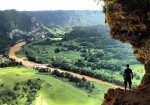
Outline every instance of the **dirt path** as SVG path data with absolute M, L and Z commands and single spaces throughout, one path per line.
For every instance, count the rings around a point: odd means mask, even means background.
M 13 58 L 14 59 L 17 61 L 22 62 L 23 65 L 29 67 L 40 67 L 47 68 L 46 64 L 40 64 L 36 63 L 26 60 L 23 59 L 25 58 L 18 58 L 15 54 L 15 52 L 19 51 L 20 49 L 21 51 L 22 46 L 26 44 L 26 42 L 21 42 L 17 44 L 12 47 L 11 48 L 9 54 L 9 58 Z M 83 75 L 82 75 L 75 73 L 67 71 L 54 68 L 50 68 L 49 66 L 49 68 L 51 71 L 56 70 L 58 70 L 60 72 L 67 72 L 73 75 L 73 76 L 77 76 L 79 78 L 83 78 L 83 77 L 88 80 L 90 81 L 94 81 L 99 83 L 108 85 L 113 87 L 118 88 L 124 89 L 125 88 L 118 85 L 115 85 L 115 84 L 104 81 L 87 76 Z

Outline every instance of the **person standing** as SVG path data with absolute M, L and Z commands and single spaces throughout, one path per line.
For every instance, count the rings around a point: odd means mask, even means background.
M 131 91 L 131 87 L 132 81 L 131 80 L 133 79 L 133 75 L 132 71 L 129 67 L 129 63 L 128 65 L 127 63 L 126 68 L 124 71 L 124 75 L 123 73 L 124 80 L 125 90 L 126 91 L 127 86 L 127 82 L 129 84 L 129 88 Z

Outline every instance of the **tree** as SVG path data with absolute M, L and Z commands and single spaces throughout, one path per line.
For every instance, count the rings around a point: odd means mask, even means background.
M 82 80 L 86 82 L 85 76 L 84 78 L 83 76 Z
M 54 51 L 56 53 L 58 53 L 62 50 L 60 48 L 56 48 Z
M 90 86 L 90 82 L 86 82 L 86 86 L 85 86 L 87 90 Z
M 20 90 L 19 86 L 15 85 L 13 89 L 13 90 L 18 91 L 16 90 Z

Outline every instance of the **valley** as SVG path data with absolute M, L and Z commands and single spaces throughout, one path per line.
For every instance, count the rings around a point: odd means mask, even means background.
M 93 83 L 95 87 L 93 91 L 91 92 L 90 92 L 83 88 L 78 88 L 73 85 L 75 84 L 69 83 L 71 82 L 64 80 L 66 79 L 57 78 L 49 73 L 39 73 L 34 69 L 30 68 L 35 66 L 38 67 L 45 67 L 40 65 L 42 64 L 32 63 L 27 63 L 31 61 L 25 61 L 25 62 L 21 62 L 25 65 L 25 67 L 5 68 L 1 68 L 0 70 L 0 74 L 1 78 L 0 83 L 4 85 L 0 87 L 0 91 L 1 91 L 6 88 L 7 88 L 11 91 L 13 89 L 13 85 L 19 82 L 19 88 L 20 89 L 15 91 L 17 92 L 19 91 L 19 94 L 23 94 L 23 97 L 21 98 L 17 98 L 17 99 L 13 101 L 9 101 L 9 103 L 14 104 L 21 104 L 26 103 L 34 105 L 50 105 L 48 104 L 55 105 L 77 105 L 75 104 L 82 105 L 95 105 L 100 104 L 103 100 L 103 94 L 100 94 L 106 92 L 108 88 L 112 87 L 112 88 L 116 87 L 120 87 L 109 83 L 99 80 L 85 76 L 80 75 L 75 73 L 67 72 L 82 79 L 84 77 L 86 80 L 91 81 L 92 81 L 92 85 Z M 27 95 L 28 94 L 20 92 L 22 91 L 21 87 L 25 85 L 22 84 L 26 81 L 37 79 L 39 79 L 39 77 L 42 82 L 43 80 L 40 90 L 37 90 L 36 97 L 33 97 L 33 99 L 32 101 L 28 101 L 28 98 L 26 98 Z M 22 43 L 19 43 L 15 46 L 11 48 L 9 55 L 10 58 L 15 56 L 14 53 L 15 52 L 19 50 L 20 50 L 21 46 L 25 44 L 25 42 L 20 42 Z M 51 72 L 54 70 L 58 70 L 65 73 L 66 71 L 61 70 L 53 68 L 48 68 L 52 71 Z M 15 57 L 16 60 L 20 61 L 24 61 L 23 59 L 24 58 L 19 58 Z M 3 101 L 4 100 L 0 100 L 1 104 Z M 8 103 L 7 101 L 7 97 L 6 100 L 7 104 Z M 8 82 L 4 82 L 7 81 L 9 81 Z M 82 99 L 80 98 L 81 96 L 82 98 Z M 7 80 L 12 80 L 10 81 Z M 63 101 L 66 100 L 65 102 Z
M 144 71 L 144 67 L 138 63 L 134 56 L 132 55 L 132 51 L 131 47 L 127 44 L 123 44 L 120 42 L 112 39 L 107 35 L 109 35 L 107 31 L 103 33 L 103 28 L 100 27 L 102 26 L 96 25 L 96 26 L 80 27 L 75 27 L 74 30 L 69 33 L 65 34 L 62 40 L 56 40 L 48 39 L 41 41 L 36 42 L 25 45 L 21 51 L 17 53 L 18 58 L 19 57 L 25 57 L 29 60 L 34 62 L 46 64 L 50 67 L 60 68 L 61 69 L 72 72 L 82 74 L 80 75 L 85 75 L 106 81 L 112 83 L 123 86 L 124 85 L 122 81 L 123 81 L 122 74 L 123 76 L 123 70 L 125 69 L 125 65 L 130 62 L 131 68 L 133 69 L 134 75 L 134 81 L 133 86 L 136 87 L 140 82 L 140 80 L 144 74 L 143 69 Z M 119 52 L 116 51 L 119 50 Z
M 24 44 L 25 46 L 25 42 L 21 42 L 17 44 L 12 47 L 11 48 L 9 54 L 9 58 L 15 59 L 16 61 L 21 62 L 22 62 L 22 64 L 26 67 L 35 67 L 48 68 L 51 72 L 55 70 L 58 70 L 60 72 L 66 73 L 64 72 L 69 73 L 74 76 L 82 79 L 83 78 L 84 78 L 89 81 L 92 81 L 97 82 L 101 84 L 108 85 L 112 87 L 119 88 L 123 89 L 124 88 L 118 85 L 113 84 L 108 82 L 93 78 L 83 75 L 82 75 L 75 73 L 64 70 L 59 69 L 50 67 L 47 67 L 46 64 L 34 63 L 36 62 L 29 61 L 25 58 L 24 57 L 22 58 L 17 57 L 15 54 L 15 52 L 17 52 L 22 49 L 21 48 Z
M 139 85 L 142 78 L 145 73 L 144 68 L 136 59 L 133 54 L 132 48 L 129 44 L 125 44 L 121 42 L 111 38 L 109 32 L 110 30 L 105 22 L 105 17 L 102 11 L 23 11 L 9 10 L 7 11 L 0 11 L 0 37 L 0 59 L 0 104 L 21 105 L 100 105 L 104 100 L 104 95 L 109 88 L 119 88 L 122 90 L 124 85 L 122 76 L 126 64 L 130 64 L 133 71 L 134 76 L 133 83 L 133 89 Z M 4 22 L 9 23 L 4 25 Z

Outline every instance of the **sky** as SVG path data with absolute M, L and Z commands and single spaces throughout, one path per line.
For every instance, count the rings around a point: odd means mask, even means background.
M 102 10 L 102 6 L 100 6 L 104 3 L 100 3 L 99 5 L 95 2 L 93 1 L 95 0 L 0 0 L 0 10 L 17 9 L 15 10 L 22 11 L 29 11 L 46 10 Z

